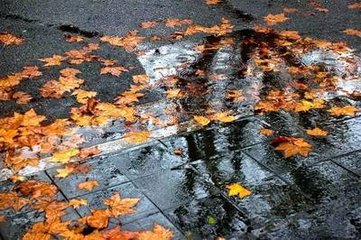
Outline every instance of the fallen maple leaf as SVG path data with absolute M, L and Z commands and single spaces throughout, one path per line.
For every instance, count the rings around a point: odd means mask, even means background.
M 106 66 L 102 68 L 101 67 L 100 73 L 103 74 L 111 74 L 111 75 L 119 77 L 123 72 L 127 72 L 129 71 L 125 68 L 121 66 L 115 67 L 117 66 Z
M 63 62 L 66 58 L 60 55 L 52 55 L 54 56 L 50 57 L 39 59 L 40 61 L 45 62 L 44 66 L 58 66 L 62 64 L 62 60 Z
M 222 0 L 205 0 L 206 2 L 206 4 L 210 5 L 214 5 L 218 4 L 222 2 Z
M 97 92 L 93 91 L 88 91 L 80 89 L 75 90 L 72 94 L 73 95 L 77 96 L 76 97 L 77 102 L 84 104 L 86 104 L 88 100 L 89 99 L 95 97 L 97 94 Z
M 36 198 L 42 196 L 42 197 L 46 196 L 51 197 L 55 197 L 55 196 L 58 191 L 56 186 L 52 184 L 46 182 L 42 182 L 34 180 L 27 180 L 29 181 L 21 182 L 18 186 L 17 184 L 16 189 L 26 196 L 30 196 L 34 198 Z
M 108 226 L 109 218 L 111 215 L 110 211 L 107 209 L 102 209 L 98 210 L 92 210 L 91 215 L 86 217 L 80 220 L 83 222 L 94 228 L 98 228 L 98 229 L 107 227 Z
M 99 186 L 98 182 L 95 180 L 88 180 L 90 181 L 83 182 L 78 184 L 78 188 L 81 190 L 83 190 L 92 191 L 94 187 L 95 188 L 97 186 Z
M 80 208 L 82 206 L 86 206 L 88 203 L 89 202 L 85 199 L 72 199 L 69 201 L 69 205 L 76 209 Z
M 361 37 L 361 32 L 360 30 L 352 29 L 347 29 L 343 31 L 344 33 L 348 35 Z
M 5 45 L 19 45 L 23 43 L 24 39 L 22 38 L 9 33 L 3 32 L 1 33 L 0 34 L 0 43 L 4 44 Z
M 69 162 L 70 159 L 78 154 L 79 154 L 79 149 L 75 148 L 73 148 L 65 151 L 57 152 L 53 153 L 53 159 L 52 157 L 51 162 L 65 163 Z
M 170 89 L 172 90 L 167 90 L 166 92 L 167 96 L 165 96 L 169 99 L 180 98 L 184 95 L 182 91 L 181 93 L 181 89 Z
M 358 111 L 358 109 L 353 106 L 347 106 L 343 107 L 333 107 L 327 111 L 332 115 L 335 116 L 341 116 L 346 115 L 351 116 L 355 116 Z
M 206 117 L 202 116 L 194 116 L 193 119 L 199 124 L 203 126 L 205 126 L 209 124 L 211 120 Z
M 251 195 L 251 191 L 248 190 L 238 183 L 233 183 L 228 185 L 225 187 L 229 190 L 228 195 L 229 196 L 237 196 L 242 199 L 243 198 L 248 196 Z
M 259 130 L 259 133 L 265 136 L 272 136 L 274 132 L 273 131 L 273 130 L 265 128 L 263 128 Z
M 270 14 L 265 17 L 264 18 L 265 22 L 269 25 L 274 25 L 278 23 L 284 22 L 290 18 L 285 17 L 285 14 L 283 13 L 279 13 L 281 14 L 276 14 L 274 15 Z
M 98 155 L 98 154 L 102 152 L 99 150 L 97 146 L 93 146 L 95 147 L 84 148 L 83 147 L 80 151 L 79 157 L 82 159 L 84 159 L 90 156 Z
M 16 103 L 21 104 L 26 104 L 30 102 L 31 99 L 32 101 L 32 96 L 25 92 L 19 91 L 17 92 L 15 92 L 12 96 L 13 99 L 16 99 Z
M 361 2 L 359 3 L 353 3 L 348 5 L 348 8 L 351 9 L 361 9 Z
M 173 238 L 173 234 L 171 230 L 167 229 L 160 225 L 156 224 L 154 224 L 152 231 L 148 231 L 140 232 L 137 239 L 142 240 L 169 240 Z
M 175 155 L 182 155 L 183 151 L 180 149 L 175 149 L 174 152 Z
M 64 178 L 71 174 L 72 172 L 73 174 L 74 168 L 66 166 L 65 168 L 60 169 L 56 169 L 56 170 L 58 174 L 56 175 L 55 176 L 55 177 L 60 178 Z
M 286 137 L 282 137 L 282 136 L 273 140 L 273 143 L 279 143 L 279 145 L 274 149 L 279 151 L 283 151 L 283 153 L 286 158 L 299 154 L 305 157 L 307 157 L 313 146 L 308 143 L 302 138 Z
M 306 132 L 308 135 L 315 136 L 326 136 L 328 133 L 328 131 L 323 130 L 317 127 L 315 128 L 306 130 Z
M 294 13 L 299 11 L 295 8 L 284 8 L 283 11 L 285 13 Z
M 6 222 L 7 219 L 6 218 L 4 215 L 0 215 L 0 223 Z
M 229 90 L 226 94 L 226 96 L 225 97 L 233 102 L 242 102 L 244 100 L 244 96 L 243 95 L 242 90 Z
M 4 192 L 0 193 L 0 210 L 4 210 L 9 208 L 13 208 L 15 211 L 19 211 L 20 210 L 25 206 L 31 202 L 29 200 L 25 198 L 19 197 L 17 193 L 15 192 L 9 191 L 11 192 Z
M 171 18 L 166 20 L 165 25 L 168 27 L 173 27 L 180 26 L 186 24 L 192 24 L 193 22 L 193 21 L 189 19 L 185 19 L 181 20 L 179 19 Z
M 132 143 L 136 143 L 138 144 L 147 142 L 147 141 L 150 136 L 150 132 L 148 131 L 141 131 L 137 132 L 130 132 L 125 135 L 125 140 Z
M 112 196 L 104 200 L 104 204 L 108 206 L 109 207 L 113 217 L 118 217 L 122 215 L 130 214 L 135 213 L 135 210 L 131 209 L 139 202 L 139 199 L 135 198 L 127 198 L 121 199 L 120 194 L 115 192 Z
M 143 22 L 140 24 L 141 28 L 148 29 L 146 28 L 151 28 L 155 27 L 158 23 L 155 21 L 147 21 Z
M 67 35 L 66 37 L 66 41 L 70 43 L 78 42 L 82 42 L 84 39 L 82 36 L 78 35 Z
M 232 122 L 237 119 L 233 116 L 229 115 L 229 113 L 225 112 L 221 112 L 214 114 L 212 117 L 212 119 L 217 120 L 221 122 L 227 123 Z

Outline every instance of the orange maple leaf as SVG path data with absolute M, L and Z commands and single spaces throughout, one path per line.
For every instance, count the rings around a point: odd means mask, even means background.
M 343 107 L 333 107 L 327 111 L 332 115 L 335 116 L 342 116 L 346 115 L 351 116 L 355 116 L 358 111 L 358 109 L 353 106 L 347 106 Z
M 26 104 L 30 102 L 31 99 L 32 101 L 32 96 L 27 93 L 22 91 L 17 91 L 19 92 L 15 92 L 12 96 L 13 99 L 16 99 L 16 103 L 21 104 Z
M 98 229 L 107 227 L 108 226 L 109 218 L 111 215 L 110 211 L 107 209 L 101 209 L 99 210 L 92 210 L 91 215 L 83 218 L 83 219 L 80 220 L 84 223 L 85 223 L 94 228 L 98 228 Z
M 189 19 L 183 19 L 183 20 L 172 18 L 170 18 L 166 20 L 165 25 L 168 27 L 173 27 L 180 26 L 185 24 L 189 24 L 188 25 L 193 23 L 193 21 Z
M 62 64 L 62 60 L 63 62 L 66 58 L 60 55 L 52 55 L 54 56 L 40 59 L 40 61 L 45 62 L 44 66 L 58 66 Z
M 276 150 L 283 151 L 284 155 L 286 158 L 299 154 L 305 157 L 307 157 L 313 146 L 306 142 L 303 138 L 285 137 L 279 137 L 274 140 L 273 139 L 273 143 L 279 143 L 279 145 L 274 149 Z
M 348 7 L 350 9 L 361 9 L 361 3 L 351 3 L 353 4 L 349 4 Z
M 78 35 L 67 35 L 66 37 L 66 41 L 70 43 L 78 42 L 82 42 L 84 39 L 82 36 Z
M 155 21 L 147 21 L 143 22 L 140 24 L 141 28 L 148 29 L 146 28 L 151 28 L 155 27 L 158 23 Z
M 120 194 L 115 192 L 112 196 L 104 200 L 104 204 L 108 206 L 109 207 L 113 217 L 118 217 L 122 215 L 130 214 L 135 213 L 135 210 L 131 209 L 139 202 L 139 199 L 135 198 L 127 198 L 121 199 Z
M 199 124 L 203 126 L 205 126 L 209 124 L 211 120 L 209 118 L 202 116 L 195 116 L 193 117 L 195 121 Z
M 274 25 L 278 23 L 284 22 L 290 18 L 285 17 L 285 14 L 283 13 L 279 13 L 281 14 L 274 14 L 276 15 L 269 14 L 265 17 L 264 18 L 264 19 L 268 25 Z
M 93 189 L 94 188 L 100 185 L 98 183 L 96 180 L 88 180 L 90 181 L 83 182 L 78 184 L 78 188 L 81 190 L 83 190 L 92 191 Z
M 40 197 L 41 196 L 45 196 L 54 197 L 58 191 L 56 186 L 49 183 L 37 181 L 35 180 L 27 180 L 29 181 L 21 182 L 15 189 L 19 191 L 23 194 L 27 196 L 31 196 L 30 195 L 34 198 Z
M 104 66 L 106 67 L 102 67 L 100 71 L 101 74 L 109 74 L 119 77 L 123 72 L 127 72 L 129 71 L 125 68 L 121 66 L 115 67 L 117 66 Z
M 206 2 L 206 4 L 211 5 L 216 5 L 222 2 L 222 0 L 205 0 Z
M 343 31 L 344 33 L 348 35 L 361 37 L 361 30 L 351 29 L 347 29 Z
M 9 33 L 3 32 L 1 33 L 0 34 L 0 43 L 4 44 L 5 45 L 19 45 L 23 43 L 24 39 L 24 38 L 19 37 Z
M 92 156 L 100 154 L 101 152 L 98 148 L 98 146 L 93 146 L 95 147 L 84 148 L 83 147 L 80 151 L 79 157 L 82 159 L 84 159 L 90 156 Z
M 173 238 L 173 233 L 171 230 L 167 229 L 160 225 L 156 224 L 154 224 L 152 231 L 144 231 L 139 233 L 138 238 L 140 240 L 156 240 L 154 239 L 161 240 L 169 240 Z
M 86 206 L 88 203 L 89 202 L 85 199 L 71 199 L 69 202 L 69 206 L 71 206 L 76 209 L 80 208 L 82 206 Z
M 273 131 L 273 130 L 267 128 L 263 128 L 259 130 L 259 133 L 265 136 L 272 136 L 274 132 Z

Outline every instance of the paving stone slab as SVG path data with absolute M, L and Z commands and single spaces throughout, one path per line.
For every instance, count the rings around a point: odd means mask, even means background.
M 225 124 L 220 126 L 212 127 L 189 133 L 161 140 L 169 149 L 178 149 L 182 150 L 182 157 L 190 162 L 206 158 L 210 159 L 219 156 L 231 154 L 234 151 L 257 143 L 267 141 L 265 137 L 258 133 L 263 126 L 256 118 L 246 118 L 233 123 Z
M 357 175 L 360 177 L 361 177 L 361 152 L 357 152 L 353 153 L 337 157 L 331 159 L 332 161 L 336 163 Z
M 155 204 L 162 210 L 165 209 L 178 206 L 188 202 L 196 198 L 202 198 L 208 196 L 214 189 L 204 181 L 206 180 L 199 176 L 192 168 L 184 168 L 186 169 L 167 170 L 148 176 L 134 180 L 135 185 Z
M 129 151 L 123 154 L 122 153 L 110 156 L 103 160 L 112 162 L 117 167 L 130 179 L 135 179 L 163 171 L 167 169 L 175 168 L 185 163 L 186 163 L 185 159 L 181 156 L 175 154 L 173 149 L 168 149 L 162 144 L 156 141 L 154 144 L 146 146 L 133 151 Z
M 214 195 L 200 199 L 195 199 L 188 203 L 172 209 L 165 210 L 165 213 L 173 223 L 181 229 L 185 236 L 190 239 L 214 239 L 218 237 L 224 237 L 229 240 L 231 237 L 244 238 L 247 236 L 248 226 L 249 223 L 247 218 L 227 200 L 221 196 Z

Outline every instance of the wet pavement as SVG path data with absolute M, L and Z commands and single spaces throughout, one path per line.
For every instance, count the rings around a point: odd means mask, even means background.
M 151 231 L 158 224 L 172 232 L 175 239 L 361 239 L 361 131 L 360 99 L 361 93 L 361 37 L 343 34 L 345 28 L 361 29 L 360 10 L 348 7 L 354 1 L 225 1 L 212 5 L 200 1 L 67 1 L 27 2 L 0 0 L 0 33 L 7 32 L 25 38 L 24 43 L 17 46 L 0 45 L 0 122 L 4 127 L 0 129 L 1 170 L 0 229 L 1 239 L 70 239 L 68 231 L 36 230 L 39 223 L 66 222 L 68 230 L 83 236 L 74 239 L 92 239 L 93 235 L 120 226 L 122 231 Z M 132 214 L 111 215 L 105 227 L 94 227 L 88 218 L 97 210 L 108 209 L 107 200 L 118 192 L 122 198 L 139 199 Z M 288 156 L 278 148 L 294 138 L 300 138 L 312 147 L 309 152 Z M 290 19 L 268 28 L 264 16 L 284 12 Z M 235 183 L 240 184 L 252 193 L 246 197 L 230 196 L 228 186 Z M 74 85 L 58 97 L 55 86 L 47 96 L 47 83 L 60 84 L 65 81 Z M 65 57 L 61 63 L 48 67 L 40 60 L 55 54 Z M 68 150 L 76 152 L 71 160 L 57 161 L 56 154 Z M 125 67 L 120 74 L 103 74 L 104 67 Z M 167 26 L 167 18 L 192 19 L 172 27 Z M 76 151 L 96 146 L 98 151 L 83 157 Z M 21 122 L 14 113 L 26 114 L 32 108 L 36 114 Z M 95 91 L 96 96 L 80 99 L 78 90 Z M 33 98 L 22 104 L 15 92 L 25 92 Z M 42 75 L 26 74 L 26 66 L 37 66 Z M 93 189 L 79 189 L 79 183 L 97 181 Z M 85 199 L 87 203 L 78 208 L 69 205 L 74 199 Z M 309 134 L 309 130 L 317 127 L 328 132 L 322 136 Z M 64 40 L 73 35 L 81 36 L 85 40 L 71 43 Z M 154 20 L 157 27 L 141 28 L 140 23 Z M 66 166 L 74 172 L 63 178 L 58 175 Z M 338 107 L 352 107 L 350 112 L 332 113 Z M 29 120 L 44 114 L 40 127 Z M 55 221 L 50 215 L 52 206 L 60 212 Z M 74 75 L 61 71 L 69 67 L 80 71 Z M 8 193 L 16 200 L 10 206 L 5 198 Z M 15 85 L 12 78 L 21 74 L 21 79 Z M 66 118 L 67 124 L 50 125 Z M 13 128 L 20 132 L 15 137 L 11 135 Z M 120 40 L 109 36 L 129 36 Z M 271 134 L 261 134 L 266 128 Z M 123 239 L 107 237 L 103 239 Z M 57 204 L 66 203 L 66 207 Z

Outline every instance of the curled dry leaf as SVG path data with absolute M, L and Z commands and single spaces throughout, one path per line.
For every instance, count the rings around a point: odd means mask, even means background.
M 87 224 L 91 227 L 99 229 L 102 228 L 106 228 L 108 225 L 109 219 L 111 215 L 110 211 L 107 209 L 101 209 L 99 210 L 92 210 L 91 215 L 83 218 L 84 219 L 81 219 L 82 222 Z
M 309 129 L 305 132 L 309 135 L 314 136 L 326 136 L 328 135 L 328 131 L 323 130 L 317 127 L 315 127 L 317 128 Z
M 248 190 L 238 183 L 233 183 L 228 185 L 225 187 L 229 190 L 228 195 L 229 196 L 237 196 L 242 199 L 243 198 L 248 196 L 251 195 L 251 191 Z
M 307 157 L 309 153 L 312 149 L 312 145 L 306 142 L 303 138 L 285 137 L 281 136 L 273 140 L 273 143 L 278 145 L 275 149 L 275 150 L 282 151 L 285 157 L 287 158 L 298 154 Z
M 25 92 L 19 91 L 17 92 L 15 92 L 12 96 L 13 99 L 16 99 L 16 103 L 21 104 L 25 104 L 29 103 L 32 99 L 32 96 L 29 94 Z
M 78 184 L 78 188 L 81 190 L 83 190 L 92 191 L 95 187 L 99 186 L 98 182 L 95 180 L 88 180 L 90 181 L 83 182 Z

